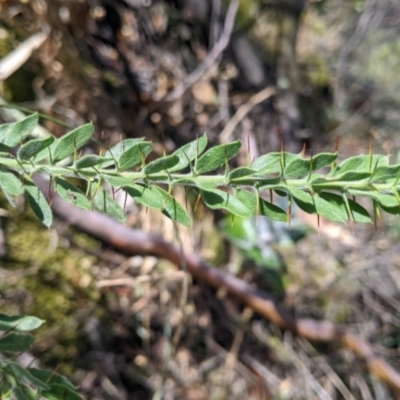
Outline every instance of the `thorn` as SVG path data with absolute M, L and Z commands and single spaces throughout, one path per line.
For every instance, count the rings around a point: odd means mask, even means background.
M 200 220 L 202 220 L 204 216 L 204 207 L 202 203 L 201 203 L 199 212 L 199 216 Z
M 126 212 L 126 208 L 127 202 L 128 194 L 125 190 L 124 206 L 123 207 L 124 213 Z
M 104 149 L 103 145 L 104 141 L 104 129 L 101 133 L 100 138 L 100 146 L 99 155 L 102 156 L 103 156 Z
M 199 202 L 200 202 L 201 194 L 199 193 L 196 200 L 194 208 L 194 212 L 196 212 Z
M 197 133 L 196 136 L 196 163 L 197 161 L 197 160 L 199 156 L 199 137 Z
M 260 226 L 259 225 L 260 209 L 260 197 L 258 189 L 257 191 L 257 195 L 256 212 L 256 227 Z
M 165 141 L 165 137 L 163 132 L 162 135 L 162 141 L 163 153 L 163 157 L 167 156 L 166 155 Z
M 289 198 L 287 210 L 287 218 L 288 228 L 290 231 L 291 227 L 291 222 L 292 206 L 292 199 L 290 196 Z
M 302 151 L 301 155 L 302 153 L 302 158 L 305 158 L 306 150 L 306 144 L 304 141 Z
M 390 140 L 387 145 L 387 165 L 389 165 L 390 158 L 391 156 L 390 151 L 392 146 L 392 142 Z
M 188 199 L 187 188 L 188 187 L 184 186 L 185 198 L 185 208 L 187 212 L 188 210 Z
M 339 148 L 340 136 L 337 134 L 336 138 L 334 151 L 335 153 L 339 151 Z
M 270 203 L 273 203 L 273 195 L 272 190 L 269 190 L 270 198 Z
M 56 191 L 54 188 L 50 196 L 49 201 L 49 205 L 51 208 L 52 204 L 52 203 L 56 193 Z
M 369 145 L 369 156 L 372 156 L 372 145 L 373 137 L 372 130 L 370 130 Z
M 51 199 L 51 187 L 53 182 L 53 178 L 51 177 L 49 181 L 48 190 L 48 199 Z
M 319 238 L 321 236 L 320 227 L 320 214 L 317 214 L 317 220 L 318 234 Z
M 377 231 L 377 206 L 375 202 L 374 203 L 373 209 L 374 215 L 374 229 L 376 233 Z
M 247 144 L 248 158 L 247 156 L 248 160 L 247 160 L 248 162 L 248 167 L 250 167 L 251 163 L 251 156 L 250 139 L 250 135 L 248 132 L 247 137 Z

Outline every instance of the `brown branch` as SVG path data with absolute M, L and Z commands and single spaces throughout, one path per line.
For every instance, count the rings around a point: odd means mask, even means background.
M 186 254 L 185 261 L 188 271 L 198 280 L 206 283 L 216 289 L 224 287 L 228 293 L 238 299 L 245 305 L 282 328 L 287 329 L 300 336 L 309 340 L 315 341 L 336 343 L 350 350 L 357 356 L 362 358 L 365 362 L 367 369 L 387 384 L 400 397 L 400 374 L 395 370 L 382 358 L 374 354 L 371 344 L 342 327 L 336 325 L 329 321 L 320 321 L 295 317 L 278 303 L 272 296 L 264 291 L 255 290 L 252 286 L 233 276 L 225 273 L 207 264 L 197 256 Z M 54 213 L 76 227 L 88 233 L 123 253 L 131 255 L 151 255 L 169 260 L 179 266 L 181 265 L 181 252 L 177 247 L 157 236 L 138 230 L 128 228 L 106 215 L 91 211 L 84 211 L 73 205 L 66 202 L 57 195 L 53 198 L 52 207 Z M 44 193 L 47 194 L 47 183 L 36 176 L 36 180 Z
M 217 61 L 217 60 L 228 46 L 233 31 L 235 19 L 239 4 L 239 0 L 231 0 L 225 19 L 223 31 L 219 40 L 212 49 L 200 65 L 187 77 L 185 81 L 181 83 L 176 87 L 161 100 L 171 102 L 177 100 L 199 80 L 203 77 L 206 73 Z

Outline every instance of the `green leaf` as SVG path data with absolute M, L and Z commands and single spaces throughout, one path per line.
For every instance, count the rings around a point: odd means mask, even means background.
M 173 154 L 179 158 L 178 164 L 169 169 L 169 172 L 174 172 L 179 171 L 187 167 L 191 162 L 200 157 L 207 145 L 208 141 L 207 137 L 204 133 L 204 135 L 195 140 L 176 150 Z
M 102 164 L 104 165 L 105 162 L 110 161 L 110 158 L 108 158 L 96 155 L 86 155 L 77 160 L 74 164 L 74 168 L 79 169 L 86 168 Z
M 263 215 L 274 221 L 278 221 L 287 222 L 287 217 L 286 212 L 279 207 L 265 200 L 253 193 L 246 190 L 239 190 L 237 196 L 238 199 L 244 204 L 245 204 L 250 211 L 252 215 Z
M 231 171 L 229 175 L 229 179 L 230 181 L 244 177 L 255 174 L 256 172 L 256 171 L 247 167 L 240 167 Z
M 387 180 L 392 179 L 396 179 L 399 177 L 400 173 L 400 164 L 396 165 L 388 166 L 381 166 L 377 167 L 373 174 L 371 179 L 371 183 L 383 182 L 384 184 Z
M 55 141 L 54 137 L 50 136 L 50 137 L 43 139 L 36 139 L 28 141 L 28 142 L 21 146 L 17 154 L 18 158 L 21 160 L 27 160 L 34 156 L 35 156 L 42 151 L 50 146 Z
M 306 159 L 302 158 L 297 158 L 290 162 L 286 160 L 285 177 L 292 178 L 298 178 L 303 177 L 310 173 L 325 167 L 333 164 L 336 160 L 338 156 L 336 153 L 319 153 L 315 157 Z
M 6 369 L 11 371 L 14 376 L 17 377 L 20 381 L 24 381 L 26 383 L 30 385 L 32 385 L 39 389 L 44 390 L 49 390 L 50 386 L 40 379 L 31 374 L 26 368 L 24 368 L 17 364 L 9 361 L 7 361 L 7 365 Z
M 23 334 L 15 332 L 12 332 L 0 338 L 0 351 L 17 352 L 21 352 L 30 350 L 33 346 L 34 340 L 33 336 L 29 334 Z
M 58 384 L 54 384 L 51 386 L 51 390 L 42 392 L 39 394 L 44 398 L 50 400 L 82 400 L 82 397 L 74 390 L 72 390 L 68 387 L 64 385 Z
M 191 219 L 185 210 L 172 196 L 158 186 L 153 186 L 152 189 L 157 192 L 161 194 L 164 198 L 164 204 L 161 212 L 169 218 L 178 222 L 187 227 L 190 227 L 191 223 Z
M 0 143 L 8 147 L 13 147 L 19 144 L 37 127 L 38 123 L 38 114 L 36 113 L 31 115 L 20 121 L 14 123 L 4 124 L 0 126 Z
M 29 331 L 34 330 L 40 327 L 45 321 L 33 316 L 8 316 L 4 314 L 0 314 L 0 331 L 4 331 L 13 329 L 19 331 Z
M 362 181 L 362 180 L 370 178 L 371 174 L 370 172 L 356 171 L 349 171 L 339 175 L 335 175 L 333 179 L 335 181 L 345 182 L 348 181 Z
M 350 212 L 351 218 L 354 222 L 367 223 L 371 223 L 372 221 L 368 211 L 356 202 L 350 199 L 347 199 L 347 203 L 349 207 L 350 210 L 346 210 Z
M 1 382 L 0 393 L 0 398 L 3 400 L 8 400 L 12 399 L 10 397 L 12 393 L 12 386 L 8 382 L 3 379 Z
M 218 189 L 214 189 L 212 190 L 201 190 L 202 197 L 206 205 L 212 209 L 224 209 L 237 216 L 242 217 L 248 217 L 252 215 L 248 207 L 241 201 L 236 198 L 231 194 L 230 194 Z
M 342 222 L 346 222 L 348 219 L 348 217 L 345 204 L 342 197 L 338 195 L 332 193 L 326 192 L 316 193 L 315 192 L 314 197 L 317 213 L 324 216 L 332 221 Z
M 129 185 L 132 183 L 132 179 L 120 175 L 114 174 L 102 174 L 101 177 L 113 186 L 120 187 Z
M 83 146 L 93 135 L 94 131 L 94 127 L 93 123 L 88 123 L 71 131 L 56 141 L 56 145 L 54 149 L 53 158 L 53 162 L 58 162 L 66 158 L 75 152 Z
M 148 207 L 160 210 L 168 217 L 188 227 L 191 225 L 191 220 L 187 213 L 183 208 L 172 196 L 162 189 L 157 186 L 150 186 L 149 188 L 145 186 L 137 184 L 132 184 L 123 188 L 135 201 Z
M 121 154 L 118 160 L 118 169 L 121 171 L 128 169 L 128 168 L 132 168 L 138 164 L 143 163 L 148 154 L 150 154 L 153 148 L 153 144 L 150 142 L 140 142 L 130 147 Z
M 195 168 L 195 172 L 198 174 L 203 174 L 214 170 L 221 166 L 226 164 L 230 159 L 237 155 L 241 147 L 241 141 L 236 141 L 231 143 L 221 145 L 214 147 L 209 150 L 198 159 Z
M 316 171 L 325 167 L 331 166 L 337 159 L 339 154 L 335 153 L 319 153 L 312 158 L 312 171 Z
M 21 387 L 18 386 L 13 388 L 13 393 L 15 396 L 16 400 L 32 400 L 31 397 L 26 395 Z
M 283 160 L 283 165 L 284 167 L 288 165 L 292 162 L 297 159 L 302 159 L 302 154 L 296 154 L 284 152 L 283 153 L 279 152 L 272 152 L 261 156 L 253 162 L 252 167 L 255 170 L 259 173 L 266 174 L 270 174 L 277 173 L 281 172 L 281 160 Z
M 171 156 L 166 156 L 155 160 L 146 165 L 144 169 L 144 174 L 148 175 L 169 169 L 169 168 L 173 167 L 178 164 L 179 160 L 179 158 L 175 155 L 169 155 Z
M 123 152 L 124 152 L 134 145 L 136 144 L 143 143 L 144 139 L 145 138 L 136 138 L 134 139 L 127 139 L 114 145 L 113 147 L 105 152 L 104 157 L 108 159 L 108 160 L 101 164 L 101 167 L 104 168 L 108 167 L 117 163 L 117 161 Z
M 32 209 L 36 215 L 39 219 L 45 226 L 50 227 L 52 223 L 53 217 L 52 212 L 47 201 L 45 197 L 38 187 L 31 182 L 27 182 L 24 187 L 27 198 L 30 205 Z
M 311 160 L 309 159 L 304 159 L 300 158 L 294 160 L 287 165 L 284 171 L 284 176 L 287 178 L 298 178 L 303 177 L 310 173 L 311 169 Z
M 0 186 L 10 204 L 14 206 L 13 196 L 17 196 L 23 193 L 23 184 L 13 173 L 9 172 L 0 171 Z
M 341 196 L 327 192 L 310 194 L 311 193 L 295 188 L 290 188 L 290 192 L 295 202 L 301 209 L 310 214 L 320 214 L 333 221 L 342 222 L 346 222 L 348 218 L 344 202 Z
M 395 195 L 388 194 L 376 192 L 366 191 L 354 189 L 349 189 L 348 188 L 347 193 L 355 196 L 359 196 L 368 197 L 373 199 L 376 201 L 381 205 L 387 208 L 393 208 L 398 207 L 399 203 Z
M 387 165 L 388 161 L 387 156 L 379 155 L 361 155 L 349 158 L 342 162 L 336 169 L 337 170 L 332 171 L 331 175 L 337 176 L 346 172 L 372 172 L 375 167 L 383 166 Z
M 105 190 L 100 187 L 96 189 L 92 189 L 91 194 L 93 203 L 98 210 L 102 212 L 123 223 L 125 223 L 126 219 L 123 209 L 113 199 Z
M 70 182 L 66 180 L 60 178 L 56 178 L 55 187 L 56 192 L 65 200 L 70 203 L 80 207 L 87 210 L 91 209 L 91 203 L 84 193 L 77 187 Z
M 65 386 L 71 390 L 75 390 L 75 386 L 65 377 L 54 372 L 54 371 L 32 368 L 27 368 L 27 369 L 31 375 L 40 380 L 51 386 L 54 384 L 57 384 Z

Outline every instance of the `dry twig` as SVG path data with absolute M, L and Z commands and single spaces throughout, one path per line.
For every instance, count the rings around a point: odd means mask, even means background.
M 165 96 L 164 101 L 171 102 L 178 99 L 198 81 L 204 76 L 211 67 L 213 67 L 219 57 L 228 46 L 233 31 L 235 19 L 239 4 L 239 0 L 231 0 L 226 16 L 223 30 L 220 38 L 201 64 L 189 75 L 185 81 L 181 83 Z
M 276 94 L 276 88 L 269 86 L 252 96 L 247 102 L 240 106 L 236 112 L 226 125 L 219 136 L 220 143 L 226 143 L 229 139 L 233 132 L 236 127 L 251 110 L 255 106 L 260 103 L 266 100 Z

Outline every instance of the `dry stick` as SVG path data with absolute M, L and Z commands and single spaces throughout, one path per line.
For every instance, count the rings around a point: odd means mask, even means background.
M 164 101 L 172 102 L 182 97 L 184 93 L 205 75 L 208 70 L 212 67 L 228 45 L 233 31 L 235 19 L 239 4 L 239 0 L 231 0 L 225 19 L 223 31 L 219 40 L 208 54 L 201 64 L 187 77 L 185 81 L 181 83 L 165 96 Z
M 49 35 L 50 29 L 46 24 L 43 29 L 39 32 L 31 36 L 19 45 L 12 51 L 10 53 L 0 60 L 0 81 L 5 80 L 25 63 L 29 58 L 34 50 L 38 48 L 42 45 Z
M 400 374 L 383 359 L 375 354 L 370 344 L 362 338 L 329 321 L 320 321 L 303 318 L 298 319 L 282 306 L 267 292 L 254 289 L 251 285 L 237 278 L 209 265 L 196 255 L 186 254 L 185 258 L 188 271 L 197 279 L 217 289 L 224 287 L 228 293 L 238 299 L 245 305 L 282 328 L 287 329 L 308 340 L 324 342 L 335 342 L 349 349 L 356 355 L 364 359 L 368 370 L 387 384 L 400 396 Z M 56 195 L 53 200 L 52 207 L 54 213 L 67 221 L 72 225 L 92 235 L 123 253 L 131 255 L 151 255 L 169 260 L 180 267 L 182 260 L 181 251 L 174 245 L 165 241 L 160 237 L 138 230 L 128 228 L 106 215 L 96 212 L 82 210 L 75 206 L 66 202 Z M 45 195 L 47 191 L 47 182 L 36 175 L 35 180 Z
M 222 143 L 226 143 L 229 139 L 231 135 L 236 127 L 242 120 L 251 110 L 255 106 L 260 103 L 266 100 L 276 94 L 276 88 L 269 86 L 252 96 L 247 102 L 240 106 L 236 112 L 226 125 L 219 136 L 219 141 Z

